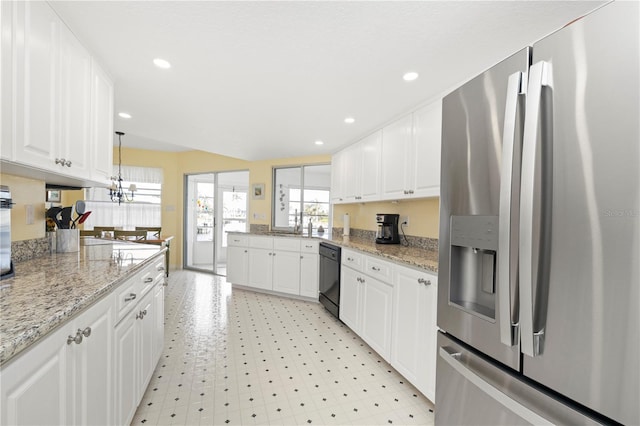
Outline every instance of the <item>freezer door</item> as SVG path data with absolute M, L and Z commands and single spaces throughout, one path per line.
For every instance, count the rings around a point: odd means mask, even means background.
M 438 326 L 442 329 L 508 366 L 518 370 L 520 357 L 517 338 L 504 338 L 507 344 L 501 343 L 501 327 L 508 331 L 502 334 L 511 334 L 511 324 L 517 324 L 516 283 L 506 278 L 500 281 L 499 266 L 507 266 L 507 277 L 517 277 L 517 250 L 511 251 L 509 243 L 500 245 L 500 234 L 512 228 L 511 217 L 517 218 L 517 193 L 512 193 L 511 188 L 519 188 L 518 174 L 522 121 L 524 113 L 524 96 L 520 92 L 520 83 L 525 83 L 530 51 L 527 47 L 467 83 L 443 99 L 439 253 Z M 511 148 L 506 155 L 516 161 L 506 163 L 503 154 L 505 147 Z M 505 208 L 501 208 L 501 201 L 506 199 Z M 501 194 L 507 186 L 506 198 Z M 513 203 L 508 199 L 514 194 Z M 503 144 L 503 133 L 507 135 Z
M 599 423 L 593 419 L 522 381 L 507 370 L 494 363 L 478 356 L 464 345 L 454 341 L 440 332 L 438 336 L 437 382 L 435 424 L 442 425 L 545 425 L 557 424 L 592 425 Z
M 535 275 L 530 287 L 520 278 L 523 363 L 523 372 L 532 379 L 620 423 L 640 425 L 640 332 L 640 166 L 640 69 L 639 23 L 640 6 L 639 2 L 613 2 L 534 45 L 528 94 L 523 155 L 522 212 L 531 207 L 532 213 L 528 219 L 521 215 L 521 263 Z M 529 142 L 539 145 L 530 153 L 544 162 L 544 167 L 531 166 L 532 176 L 527 172 Z M 540 92 L 537 118 L 530 109 L 536 91 Z M 532 192 L 524 188 L 531 176 Z

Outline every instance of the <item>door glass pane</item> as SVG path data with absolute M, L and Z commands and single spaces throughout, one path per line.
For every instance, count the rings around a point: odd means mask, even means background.
M 197 211 L 196 222 L 197 227 L 196 236 L 196 241 L 213 241 L 214 213 L 214 184 L 199 182 L 197 186 L 196 213 Z

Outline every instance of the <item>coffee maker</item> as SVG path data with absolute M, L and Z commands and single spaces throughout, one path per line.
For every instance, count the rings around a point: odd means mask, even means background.
M 376 244 L 400 244 L 399 231 L 399 214 L 377 214 L 376 219 L 377 223 Z

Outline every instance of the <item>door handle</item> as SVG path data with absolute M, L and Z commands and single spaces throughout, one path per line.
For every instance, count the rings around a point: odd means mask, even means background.
M 522 353 L 532 357 L 542 354 L 544 338 L 544 326 L 536 321 L 534 300 L 539 304 L 546 303 L 546 288 L 537 288 L 545 281 L 544 277 L 548 268 L 548 247 L 543 246 L 549 243 L 551 195 L 551 173 L 552 167 L 551 146 L 552 142 L 549 130 L 552 124 L 548 122 L 549 116 L 541 113 L 542 95 L 543 87 L 551 88 L 551 64 L 541 61 L 531 66 L 530 71 L 523 140 L 519 238 L 519 254 L 520 314 Z M 544 134 L 538 134 L 539 127 Z M 534 291 L 538 294 L 534 299 Z M 538 330 L 533 329 L 537 326 Z
M 499 319 L 500 338 L 502 343 L 511 347 L 519 341 L 519 330 L 518 319 L 514 313 L 513 307 L 516 303 L 517 267 L 517 233 L 511 230 L 517 231 L 518 221 L 520 171 L 521 159 L 521 145 L 517 140 L 517 132 L 518 104 L 520 96 L 525 94 L 526 90 L 524 84 L 525 76 L 524 72 L 519 71 L 509 76 L 507 90 L 503 133 L 502 162 L 499 209 L 499 232 L 497 268 Z
M 540 425 L 554 425 L 552 423 L 510 397 L 478 374 L 469 363 L 465 362 L 465 356 L 460 352 L 455 351 L 453 348 L 445 347 L 440 347 L 438 351 L 441 358 L 458 373 L 483 391 L 487 395 L 502 405 L 508 410 L 516 414 L 531 424 Z

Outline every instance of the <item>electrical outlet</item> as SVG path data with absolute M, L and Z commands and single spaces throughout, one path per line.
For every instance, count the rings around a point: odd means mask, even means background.
M 400 224 L 404 224 L 405 227 L 408 227 L 409 225 L 409 216 L 400 216 Z

